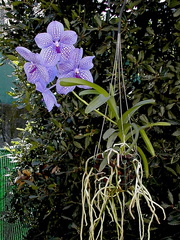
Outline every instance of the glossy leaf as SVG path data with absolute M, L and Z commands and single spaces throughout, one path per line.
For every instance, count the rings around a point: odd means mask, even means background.
M 85 85 L 93 88 L 100 94 L 104 95 L 106 97 L 110 96 L 109 95 L 109 93 L 101 87 L 98 85 L 94 83 L 92 83 L 83 79 L 77 78 L 61 78 L 60 85 L 63 86 L 70 86 L 81 85 Z
M 97 91 L 92 89 L 88 89 L 88 90 L 81 91 L 79 94 L 79 96 L 87 95 L 94 94 L 98 94 L 98 92 Z
M 110 96 L 109 97 L 105 97 L 105 96 L 101 94 L 99 95 L 92 100 L 88 105 L 85 110 L 86 115 L 87 114 L 93 111 L 94 110 L 95 110 L 105 103 L 109 100 Z
M 155 156 L 155 152 L 151 142 L 146 133 L 143 129 L 140 129 L 140 132 L 141 136 L 145 143 L 148 150 L 153 157 Z

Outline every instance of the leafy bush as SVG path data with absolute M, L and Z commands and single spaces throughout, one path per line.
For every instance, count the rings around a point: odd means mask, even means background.
M 26 239 L 77 239 L 79 235 L 81 212 L 81 180 L 84 169 L 85 160 L 94 153 L 95 146 L 98 143 L 102 120 L 96 113 L 84 114 L 84 105 L 71 95 L 65 96 L 58 96 L 58 101 L 61 105 L 60 109 L 54 108 L 50 114 L 44 107 L 41 97 L 35 90 L 33 86 L 27 83 L 22 67 L 24 63 L 18 61 L 14 48 L 21 45 L 35 51 L 37 51 L 34 38 L 37 33 L 45 31 L 47 24 L 55 19 L 65 24 L 66 28 L 76 31 L 79 37 L 77 45 L 85 49 L 85 54 L 95 55 L 93 74 L 95 82 L 108 89 L 109 84 L 112 74 L 117 34 L 118 18 L 122 1 L 111 1 L 109 6 L 105 0 L 100 3 L 96 1 L 50 1 L 42 1 L 35 2 L 9 1 L 9 6 L 3 2 L 10 25 L 4 26 L 4 35 L 1 39 L 0 49 L 4 56 L 9 58 L 16 64 L 15 73 L 17 78 L 15 91 L 11 94 L 17 98 L 16 105 L 27 110 L 23 117 L 27 122 L 26 128 L 21 131 L 20 141 L 14 143 L 14 148 L 10 147 L 10 151 L 15 154 L 18 161 L 17 168 L 19 175 L 15 170 L 13 177 L 18 177 L 19 189 L 15 183 L 9 220 L 18 218 L 30 228 Z M 151 122 L 164 121 L 170 121 L 172 126 L 167 129 L 156 127 L 148 130 L 148 134 L 153 142 L 157 157 L 152 158 L 147 153 L 150 169 L 150 177 L 145 181 L 155 201 L 160 202 L 166 210 L 167 218 L 161 225 L 153 224 L 151 239 L 177 239 L 178 235 L 179 215 L 179 182 L 178 177 L 180 172 L 179 159 L 180 150 L 178 125 L 179 103 L 179 58 L 178 53 L 179 31 L 179 2 L 174 0 L 160 1 L 139 1 L 127 2 L 122 22 L 122 41 L 124 70 L 129 106 L 141 100 L 152 98 L 156 101 L 155 105 L 142 109 L 133 119 L 138 123 L 147 123 L 147 115 Z M 137 223 L 130 216 L 125 224 L 125 239 L 137 239 L 138 233 Z M 113 240 L 112 224 L 106 221 L 104 238 L 109 239 L 110 232 Z M 101 141 L 101 148 L 105 149 L 105 141 Z M 88 235 L 85 234 L 84 239 L 88 239 Z M 142 149 L 146 150 L 142 142 Z M 108 124 L 105 129 L 109 128 Z

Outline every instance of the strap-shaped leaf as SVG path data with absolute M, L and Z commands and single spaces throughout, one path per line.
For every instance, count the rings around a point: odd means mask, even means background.
M 155 126 L 171 126 L 171 123 L 165 122 L 158 122 L 154 123 L 149 123 L 145 125 L 140 127 L 140 129 L 143 129 Z
M 118 136 L 118 132 L 114 132 L 108 139 L 106 147 L 107 147 L 107 149 L 112 147 L 114 145 L 115 141 Z
M 150 152 L 152 156 L 155 156 L 155 152 L 151 142 L 146 133 L 144 130 L 145 129 L 140 129 L 140 132 L 141 136 L 143 139 L 149 152 Z
M 117 131 L 117 129 L 111 128 L 109 128 L 103 135 L 103 139 L 105 140 L 109 138 L 113 133 Z
M 81 85 L 85 85 L 95 89 L 98 93 L 104 95 L 106 97 L 110 96 L 109 95 L 109 93 L 104 89 L 98 85 L 94 83 L 87 81 L 83 79 L 77 78 L 64 78 L 60 79 L 60 85 L 63 86 L 68 86 Z
M 143 151 L 140 147 L 137 147 L 137 151 L 138 151 L 141 157 L 143 164 L 143 165 L 145 176 L 147 179 L 149 176 L 149 166 L 146 156 Z
M 79 96 L 87 95 L 92 94 L 98 94 L 98 92 L 96 90 L 92 89 L 87 89 L 89 90 L 84 90 L 79 93 Z
M 63 86 L 67 86 L 82 85 L 86 85 L 93 88 L 100 94 L 109 99 L 107 100 L 109 101 L 105 101 L 105 97 L 104 100 L 105 102 L 103 103 L 107 102 L 107 103 L 109 107 L 110 112 L 111 112 L 114 118 L 115 116 L 117 121 L 119 119 L 119 115 L 117 109 L 117 105 L 115 100 L 113 96 L 109 97 L 110 95 L 107 91 L 98 85 L 94 83 L 92 83 L 83 79 L 77 78 L 63 78 L 61 79 L 60 80 L 60 85 Z M 91 109 L 91 105 L 88 109 L 88 110 L 86 108 L 86 113 L 93 111 Z M 102 97 L 99 98 L 102 100 Z
M 131 108 L 129 109 L 123 114 L 122 119 L 123 123 L 127 123 L 128 121 L 137 110 L 144 105 L 148 104 L 152 104 L 156 102 L 154 101 L 156 100 L 151 99 L 147 100 L 141 101 L 136 104 Z
M 107 102 L 110 97 L 109 95 L 109 97 L 105 97 L 105 96 L 101 94 L 99 95 L 92 100 L 86 108 L 85 110 L 85 114 L 86 112 L 87 114 L 93 111 L 94 110 L 95 110 L 105 103 Z
M 134 134 L 133 139 L 131 140 L 133 140 L 131 144 L 126 152 L 127 153 L 131 152 L 132 149 L 136 146 L 139 136 L 139 130 L 138 126 L 134 123 L 132 123 L 131 126 L 133 127 L 134 131 L 133 130 Z

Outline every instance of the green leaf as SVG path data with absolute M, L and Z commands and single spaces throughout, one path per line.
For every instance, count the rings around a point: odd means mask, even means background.
M 171 8 L 175 7 L 179 5 L 179 0 L 173 0 L 169 1 L 168 7 L 169 6 Z
M 118 132 L 114 132 L 108 139 L 106 147 L 109 148 L 113 146 L 115 141 L 118 136 Z
M 6 55 L 7 58 L 12 61 L 18 61 L 18 58 L 13 55 Z
M 107 158 L 104 158 L 101 163 L 99 167 L 99 170 L 97 171 L 101 172 L 106 166 L 108 162 L 107 163 Z
M 95 89 L 98 93 L 103 95 L 108 98 L 110 96 L 108 92 L 104 89 L 98 85 L 94 83 L 92 83 L 83 79 L 75 78 L 62 78 L 60 81 L 60 85 L 63 86 L 67 86 L 82 85 L 86 85 Z M 110 109 L 113 114 L 116 118 L 117 120 L 119 119 L 119 115 L 117 109 L 117 105 L 113 96 L 111 96 L 107 102 Z
M 135 136 L 133 136 L 132 140 L 133 138 L 133 141 L 126 152 L 127 153 L 131 152 L 131 151 L 134 147 L 136 144 L 138 140 L 139 134 L 139 130 L 138 126 L 134 123 L 131 124 L 131 125 L 134 129 Z
M 141 157 L 143 164 L 143 165 L 145 176 L 147 179 L 149 176 L 149 166 L 146 156 L 143 151 L 140 147 L 137 147 L 137 151 L 138 151 Z
M 83 149 L 82 145 L 78 142 L 77 141 L 73 141 L 74 146 L 78 148 Z
M 95 20 L 98 26 L 101 27 L 102 25 L 102 20 L 101 20 L 99 15 L 97 13 L 94 17 Z
M 86 108 L 85 111 L 86 115 L 87 114 L 98 108 L 109 100 L 110 96 L 108 97 L 103 97 L 105 96 L 101 94 L 99 95 L 92 100 Z
M 76 136 L 75 134 L 74 139 L 81 139 L 85 137 L 85 135 L 81 134 L 77 135 Z
M 70 23 L 68 19 L 64 18 L 63 21 L 64 19 L 65 26 L 68 28 L 66 29 L 70 29 Z
M 151 27 L 147 27 L 146 30 L 150 35 L 154 35 L 154 31 Z
M 104 89 L 98 85 L 94 83 L 92 83 L 83 79 L 77 78 L 61 78 L 60 81 L 60 85 L 63 86 L 70 86 L 81 85 L 85 85 L 95 89 L 99 94 L 103 94 L 106 97 L 110 96 L 109 95 L 109 93 Z
M 107 49 L 107 45 L 103 45 L 96 50 L 96 55 L 102 55 Z
M 167 105 L 166 108 L 168 110 L 170 110 L 175 104 L 176 103 L 171 103 Z
M 28 185 L 32 186 L 34 186 L 36 185 L 32 182 L 28 180 L 24 180 L 24 183 L 25 181 Z
M 14 1 L 16 2 L 12 2 L 12 5 L 15 7 L 21 4 L 23 4 L 23 2 L 21 1 Z
M 166 169 L 174 175 L 177 176 L 177 174 L 174 169 L 173 169 L 169 167 L 165 166 Z
M 164 52 L 168 50 L 170 45 L 170 42 L 169 42 L 162 48 L 162 52 Z
M 99 93 L 95 90 L 89 89 L 91 90 L 87 89 L 89 90 L 84 90 L 79 93 L 79 96 L 87 95 L 92 94 L 97 94 Z
M 116 129 L 110 128 L 104 133 L 103 138 L 104 140 L 108 139 L 115 131 L 118 131 Z
M 152 104 L 156 102 L 154 101 L 156 100 L 151 99 L 147 100 L 141 101 L 136 104 L 131 108 L 129 109 L 123 114 L 122 119 L 123 123 L 127 123 L 136 111 L 141 107 L 147 104 Z
M 85 139 L 85 148 L 86 150 L 89 145 L 90 145 L 91 141 L 91 137 L 89 136 L 88 135 Z
M 179 8 L 174 12 L 173 16 L 175 17 L 178 17 L 180 14 L 180 8 Z
M 147 135 L 145 131 L 142 129 L 140 129 L 140 132 L 141 136 L 145 143 L 148 150 L 154 158 L 155 155 L 155 152 L 150 140 Z
M 171 123 L 165 122 L 157 122 L 155 123 L 149 123 L 145 125 L 140 127 L 140 129 L 144 129 L 149 128 L 155 126 L 171 126 Z
M 144 67 L 146 70 L 154 74 L 156 73 L 154 69 L 149 65 L 145 64 Z
M 178 137 L 180 136 L 180 129 L 179 129 L 175 131 L 172 135 Z
M 140 51 L 138 57 L 138 62 L 144 59 L 144 51 Z
M 136 58 L 131 54 L 127 54 L 127 57 L 131 62 L 136 63 Z
M 141 117 L 139 117 L 141 121 L 147 124 L 149 123 L 149 121 L 147 117 L 143 114 L 141 115 L 139 116 Z
M 171 204 L 174 204 L 174 199 L 172 194 L 170 190 L 168 188 L 168 198 Z

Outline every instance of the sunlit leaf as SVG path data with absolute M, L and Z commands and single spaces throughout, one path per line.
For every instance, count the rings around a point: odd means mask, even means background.
M 87 95 L 94 94 L 98 94 L 98 92 L 97 91 L 92 89 L 87 89 L 89 90 L 84 90 L 79 93 L 79 96 Z
M 86 112 L 87 114 L 98 108 L 109 100 L 110 96 L 109 97 L 105 97 L 105 96 L 101 94 L 99 95 L 92 100 L 86 108 L 85 110 L 85 114 Z

